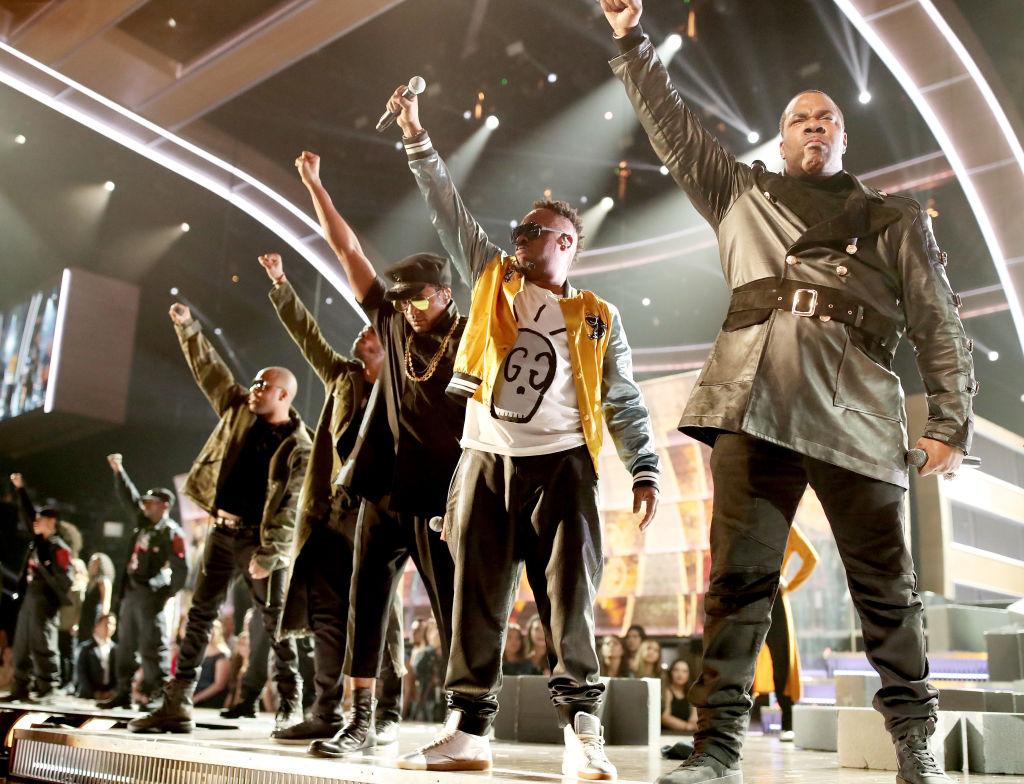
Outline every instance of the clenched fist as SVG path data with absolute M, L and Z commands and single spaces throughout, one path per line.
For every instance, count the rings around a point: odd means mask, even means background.
M 260 265 L 264 268 L 268 276 L 275 284 L 281 281 L 284 278 L 282 257 L 276 253 L 270 253 L 259 256 L 258 260 Z
M 107 455 L 107 461 L 114 473 L 118 473 L 121 471 L 123 464 L 123 456 L 119 453 L 115 453 Z
M 12 484 L 15 488 L 20 489 L 24 487 L 24 482 L 23 477 L 21 473 L 12 473 L 10 476 L 10 480 Z
M 320 181 L 319 169 L 320 167 L 320 157 L 314 153 L 308 151 L 304 151 L 295 159 L 295 165 L 304 184 L 309 185 Z
M 611 27 L 616 38 L 620 38 L 624 36 L 639 23 L 643 8 L 643 0 L 600 0 L 601 7 Z
M 188 324 L 192 321 L 192 317 L 189 307 L 180 303 L 174 303 L 169 310 L 169 315 L 173 323 L 179 326 L 184 326 Z
M 406 85 L 399 85 L 387 103 L 387 109 L 398 114 L 396 121 L 406 138 L 412 137 L 423 130 L 418 118 L 418 100 L 416 94 L 409 98 L 405 97 Z

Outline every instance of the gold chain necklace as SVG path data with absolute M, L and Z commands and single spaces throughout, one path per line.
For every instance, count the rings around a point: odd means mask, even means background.
M 412 340 L 416 332 L 406 337 L 406 343 L 404 355 L 406 372 L 409 379 L 417 383 L 429 380 L 435 372 L 459 323 L 459 317 L 455 316 L 451 327 L 442 342 L 438 350 L 428 363 L 423 373 L 418 376 L 414 370 L 411 352 Z

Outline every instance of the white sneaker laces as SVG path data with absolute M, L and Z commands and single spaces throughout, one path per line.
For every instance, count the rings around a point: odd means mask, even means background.
M 419 753 L 424 753 L 435 749 L 449 742 L 455 738 L 457 730 L 449 730 L 447 731 L 419 749 Z

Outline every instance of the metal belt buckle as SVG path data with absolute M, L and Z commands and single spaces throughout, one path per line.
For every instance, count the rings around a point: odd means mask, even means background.
M 818 292 L 814 289 L 806 289 L 802 288 L 795 291 L 793 297 L 791 307 L 791 313 L 798 316 L 807 317 L 813 316 L 816 311 Z M 805 307 L 801 307 L 802 297 L 809 297 L 808 303 Z

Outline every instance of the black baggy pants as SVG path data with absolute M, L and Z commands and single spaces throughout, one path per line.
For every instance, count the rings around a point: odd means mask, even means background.
M 118 611 L 118 639 L 115 674 L 117 694 L 131 695 L 131 682 L 140 659 L 143 671 L 142 694 L 152 694 L 162 686 L 170 675 L 170 662 L 167 621 L 164 609 L 166 602 L 165 593 L 152 591 L 148 587 L 139 585 L 126 576 L 126 584 Z
M 356 678 L 379 678 L 395 594 L 407 561 L 411 557 L 423 581 L 438 628 L 444 655 L 448 656 L 451 638 L 454 585 L 454 566 L 451 553 L 439 533 L 429 529 L 429 518 L 389 511 L 386 498 L 377 503 L 362 501 L 356 529 L 354 571 L 351 586 L 345 666 L 345 673 Z
M 54 602 L 41 587 L 35 587 L 29 584 L 17 618 L 13 648 L 13 692 L 29 692 L 34 681 L 36 691 L 41 694 L 48 694 L 60 686 L 60 663 L 58 647 L 58 621 L 59 605 Z
M 297 560 L 289 590 L 305 590 L 309 624 L 314 640 L 315 699 L 310 712 L 330 723 L 341 720 L 344 679 L 342 670 L 345 657 L 350 594 L 353 571 L 353 557 L 359 504 L 350 502 L 341 492 L 335 497 L 327 520 L 314 522 L 310 536 Z M 400 675 L 404 667 L 400 596 L 396 593 L 388 615 L 386 642 L 387 651 L 381 663 L 381 695 L 378 706 L 380 715 L 399 720 L 402 700 L 402 681 Z M 392 715 L 392 706 L 399 706 L 397 715 Z M 296 584 L 296 576 L 300 576 L 301 584 Z
M 593 607 L 601 578 L 603 559 L 597 492 L 597 476 L 586 445 L 568 451 L 528 457 L 512 457 L 466 448 L 457 467 L 448 506 L 449 543 L 455 556 L 455 582 L 459 587 L 453 609 L 454 633 L 446 680 L 450 707 L 463 713 L 459 729 L 474 734 L 485 735 L 498 709 L 502 655 L 509 617 L 524 564 L 545 633 L 552 669 L 548 687 L 562 727 L 570 723 L 577 712 L 597 712 L 605 686 L 599 682 L 599 661 L 596 649 Z
M 215 526 L 207 537 L 203 558 L 177 660 L 176 679 L 194 683 L 198 681 L 199 671 L 210 637 L 213 623 L 236 571 L 242 574 L 252 596 L 255 610 L 250 623 L 250 661 L 242 686 L 244 699 L 257 699 L 267 679 L 269 653 L 273 650 L 275 682 L 281 699 L 296 700 L 302 696 L 296 644 L 293 638 L 277 639 L 277 631 L 282 610 L 285 589 L 286 569 L 275 570 L 268 578 L 255 580 L 250 577 L 248 568 L 252 555 L 260 543 L 258 527 L 233 531 Z
M 916 590 L 916 576 L 903 529 L 904 489 L 803 455 L 752 436 L 731 433 L 719 435 L 711 456 L 714 497 L 711 530 L 711 575 L 705 605 L 703 670 L 690 692 L 690 701 L 698 707 L 699 724 L 694 747 L 727 763 L 738 759 L 748 721 L 756 656 L 766 637 L 791 521 L 808 484 L 814 490 L 829 521 L 846 572 L 851 598 L 861 618 L 866 655 L 881 677 L 882 686 L 874 699 L 874 707 L 884 715 L 887 729 L 897 738 L 913 725 L 932 718 L 937 708 L 937 691 L 929 685 L 922 621 L 923 607 Z

